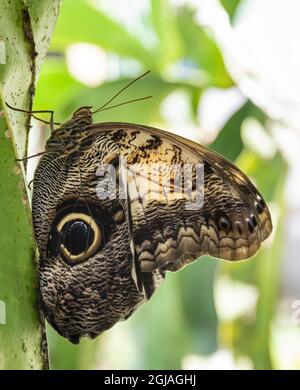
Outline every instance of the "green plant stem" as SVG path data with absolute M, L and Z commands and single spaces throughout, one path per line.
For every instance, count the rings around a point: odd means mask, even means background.
M 17 0 L 13 1 L 1 0 L 0 5 L 0 42 L 2 42 L 2 51 L 0 51 L 0 304 L 0 369 L 40 369 L 48 367 L 47 345 L 45 335 L 44 323 L 40 316 L 37 303 L 37 275 L 36 252 L 31 221 L 31 213 L 24 180 L 24 167 L 15 162 L 16 157 L 22 157 L 26 155 L 28 132 L 30 119 L 27 114 L 9 110 L 4 103 L 8 102 L 15 107 L 31 110 L 37 75 L 43 58 L 46 52 L 51 35 L 58 12 L 59 0 Z

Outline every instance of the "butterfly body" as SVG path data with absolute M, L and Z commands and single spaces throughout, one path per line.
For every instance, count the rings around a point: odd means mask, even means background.
M 46 146 L 47 153 L 41 158 L 35 173 L 33 195 L 33 216 L 36 238 L 40 254 L 39 270 L 41 303 L 48 320 L 63 336 L 76 343 L 83 336 L 95 337 L 119 321 L 128 318 L 140 304 L 149 298 L 164 278 L 166 271 L 176 271 L 204 254 L 227 260 L 245 259 L 255 254 L 263 240 L 268 237 L 272 229 L 270 214 L 261 196 L 250 181 L 239 169 L 219 155 L 195 143 L 158 129 L 127 123 L 107 123 L 93 124 L 90 107 L 83 107 L 75 112 L 70 120 L 54 131 Z M 188 175 L 190 186 L 183 190 L 175 185 L 178 169 L 185 166 L 192 167 Z M 104 166 L 113 168 L 114 183 L 109 182 L 103 170 Z M 196 168 L 202 166 L 202 182 L 197 186 Z M 104 191 L 112 183 L 113 196 L 102 196 Z M 197 198 L 199 189 L 203 197 Z M 155 167 L 149 174 L 149 167 Z

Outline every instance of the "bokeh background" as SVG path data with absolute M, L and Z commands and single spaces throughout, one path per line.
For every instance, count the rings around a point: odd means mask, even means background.
M 299 20 L 300 6 L 299 0 L 85 0 L 64 0 L 47 57 L 42 67 L 35 98 L 34 109 L 54 109 L 56 121 L 63 121 L 78 107 L 84 105 L 100 106 L 129 81 L 147 70 L 151 70 L 151 74 L 126 91 L 115 103 L 153 94 L 152 100 L 135 103 L 97 114 L 95 121 L 126 121 L 160 127 L 207 145 L 236 163 L 256 184 L 269 204 L 275 231 L 256 256 L 247 262 L 232 264 L 205 257 L 178 273 L 168 274 L 164 283 L 149 302 L 141 307 L 131 319 L 116 326 L 95 340 L 82 340 L 79 346 L 72 345 L 48 326 L 49 344 L 52 367 L 56 369 L 202 369 L 206 368 L 237 369 L 300 369 L 300 260 L 299 256 L 300 222 L 300 28 Z M 30 153 L 41 151 L 48 129 L 34 125 L 30 135 Z M 28 180 L 32 175 L 36 161 L 30 161 L 28 169 Z

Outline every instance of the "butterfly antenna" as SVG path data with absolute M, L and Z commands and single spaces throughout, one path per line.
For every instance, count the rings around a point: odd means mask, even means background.
M 92 114 L 94 114 L 100 111 L 104 111 L 102 110 L 107 106 L 118 96 L 124 91 L 128 88 L 133 84 L 150 73 L 150 71 L 148 71 L 146 72 L 130 82 L 126 85 L 113 96 L 112 98 L 99 108 L 92 112 Z
M 141 101 L 152 98 L 154 96 L 148 96 L 140 98 L 139 98 L 123 102 L 120 103 L 112 106 L 102 108 L 102 109 L 98 111 L 97 109 L 97 112 L 100 112 L 111 109 L 121 106 L 131 103 Z

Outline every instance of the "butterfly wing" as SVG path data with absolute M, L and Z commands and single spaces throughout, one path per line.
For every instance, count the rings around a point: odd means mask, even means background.
M 237 167 L 220 155 L 196 143 L 162 130 L 133 124 L 115 123 L 104 123 L 91 126 L 89 131 L 100 132 L 117 144 L 119 155 L 126 161 L 128 173 L 127 183 L 132 240 L 138 265 L 142 272 L 164 271 L 168 270 L 175 271 L 204 254 L 227 260 L 241 260 L 253 256 L 259 248 L 262 241 L 270 235 L 272 228 L 270 213 L 261 195 L 247 177 Z M 200 188 L 203 196 L 199 207 L 186 207 L 191 202 L 182 192 L 174 190 L 170 182 L 174 181 L 174 172 L 167 167 L 181 167 L 186 166 L 202 166 L 203 178 Z M 160 164 L 165 170 L 161 174 L 146 171 L 151 165 L 156 167 Z M 192 197 L 196 198 L 198 189 L 192 188 Z M 192 172 L 192 182 L 195 180 Z

